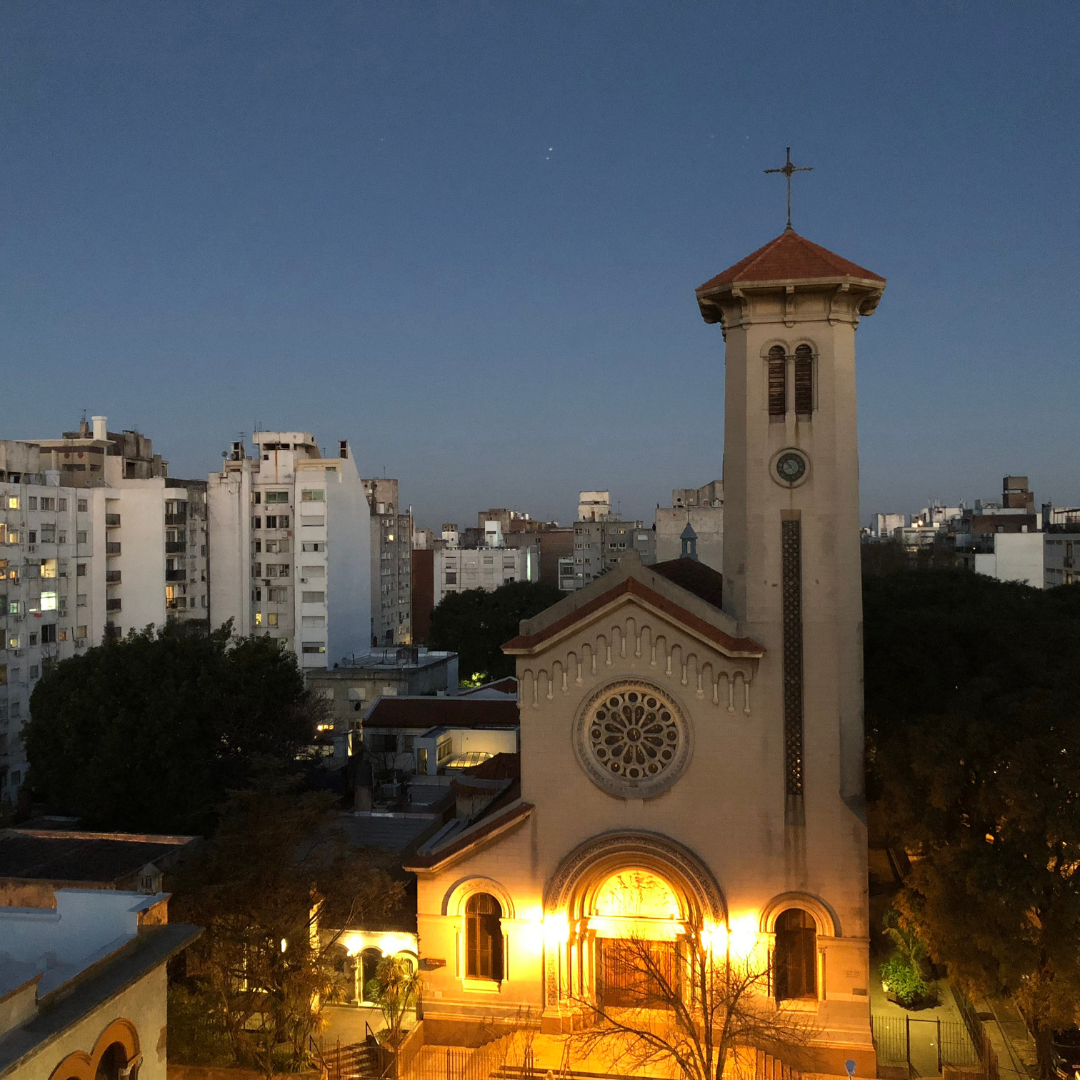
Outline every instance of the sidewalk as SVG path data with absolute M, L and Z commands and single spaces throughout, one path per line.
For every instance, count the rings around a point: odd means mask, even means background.
M 1040 1074 L 1035 1043 L 1020 1012 L 1009 998 L 1002 997 L 980 999 L 976 1004 L 984 1029 L 997 1056 L 1000 1080 L 1037 1080 Z

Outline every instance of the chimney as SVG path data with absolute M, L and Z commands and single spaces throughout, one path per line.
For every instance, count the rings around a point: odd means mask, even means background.
M 107 417 L 103 416 L 92 416 L 93 432 L 93 438 L 96 440 L 107 440 Z

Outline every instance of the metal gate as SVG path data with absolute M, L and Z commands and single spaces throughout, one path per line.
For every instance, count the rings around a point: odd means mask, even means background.
M 906 1069 L 909 1078 L 942 1076 L 944 1065 L 976 1069 L 983 1064 L 964 1023 L 957 1021 L 908 1016 L 875 1015 L 871 1017 L 874 1042 L 879 1064 L 888 1067 Z

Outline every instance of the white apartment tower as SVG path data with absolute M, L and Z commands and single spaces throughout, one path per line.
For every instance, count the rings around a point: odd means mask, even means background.
M 250 457 L 242 441 L 233 443 L 220 473 L 211 474 L 208 485 L 209 534 L 214 554 L 210 586 L 210 608 L 214 626 L 232 618 L 235 634 L 265 634 L 283 641 L 305 668 L 327 668 L 354 654 L 369 652 L 371 623 L 370 562 L 371 538 L 368 500 L 347 441 L 339 441 L 337 457 L 324 457 L 311 434 L 304 432 L 261 432 L 254 434 L 255 454 Z
M 0 800 L 14 801 L 27 772 L 21 737 L 33 687 L 50 666 L 102 642 L 104 636 L 178 620 L 208 620 L 205 482 L 170 479 L 167 463 L 154 453 L 151 441 L 135 431 L 108 432 L 106 417 L 100 416 L 55 440 L 0 440 Z

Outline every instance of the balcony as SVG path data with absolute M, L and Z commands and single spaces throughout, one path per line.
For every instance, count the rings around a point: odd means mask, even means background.
M 166 570 L 165 579 L 168 582 L 185 582 L 187 579 L 186 569 L 173 569 L 171 570 Z
M 165 543 L 165 550 L 167 554 L 185 553 L 187 547 L 186 542 L 180 541 L 174 541 Z
M 119 584 L 122 579 L 122 572 L 119 570 L 106 570 L 105 577 L 106 584 Z
M 121 555 L 121 542 L 106 542 L 106 555 Z
M 186 511 L 185 513 L 165 514 L 165 524 L 168 526 L 181 526 L 186 525 L 187 517 Z
M 107 528 L 116 528 L 121 526 L 121 514 L 106 513 L 105 518 L 105 523 Z
M 122 611 L 122 600 L 118 598 L 106 600 L 106 610 L 110 612 Z

